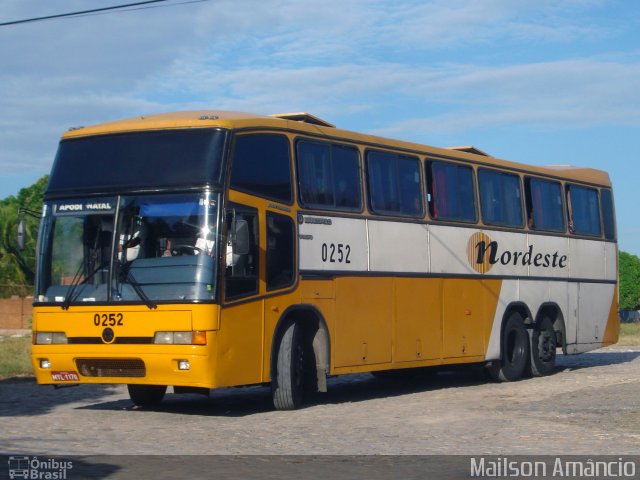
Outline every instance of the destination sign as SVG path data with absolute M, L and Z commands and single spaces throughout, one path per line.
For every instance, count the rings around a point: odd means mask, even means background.
M 115 210 L 115 199 L 102 199 L 100 200 L 84 200 L 62 201 L 53 205 L 53 212 L 57 215 L 72 215 L 98 213 L 113 213 Z

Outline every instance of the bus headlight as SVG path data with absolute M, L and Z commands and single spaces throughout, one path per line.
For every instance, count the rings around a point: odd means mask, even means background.
M 165 344 L 188 345 L 206 345 L 206 332 L 202 331 L 162 331 L 160 332 L 156 332 L 154 338 L 154 344 Z
M 68 342 L 65 332 L 35 332 L 35 344 L 67 344 Z
M 191 336 L 192 338 L 191 332 L 184 332 L 176 331 L 178 332 L 173 332 L 173 342 L 171 343 L 178 344 L 191 344 Z

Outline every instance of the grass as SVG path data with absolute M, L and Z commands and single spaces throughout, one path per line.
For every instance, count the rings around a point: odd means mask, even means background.
M 33 376 L 33 371 L 30 358 L 31 335 L 21 337 L 0 337 L 0 379 L 15 377 L 29 377 Z M 618 345 L 640 345 L 640 323 L 622 323 L 620 330 L 620 337 Z
M 33 376 L 33 371 L 30 357 L 31 335 L 20 337 L 0 337 L 0 379 L 14 377 L 22 377 Z
M 621 345 L 640 345 L 640 323 L 636 322 L 637 323 L 622 323 L 620 327 L 620 338 L 618 344 Z

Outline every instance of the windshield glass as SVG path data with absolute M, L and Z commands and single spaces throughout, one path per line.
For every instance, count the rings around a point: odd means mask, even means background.
M 68 305 L 90 302 L 127 302 L 144 303 L 151 307 L 158 301 L 213 301 L 215 293 L 215 267 L 218 200 L 216 194 L 203 193 L 128 196 L 51 202 L 47 203 L 41 238 L 42 250 L 36 301 Z
M 117 191 L 139 189 L 154 189 L 160 187 L 190 187 L 194 185 L 219 185 L 222 168 L 222 154 L 226 131 L 207 129 L 174 130 L 149 131 L 85 137 L 60 141 L 47 188 L 47 194 L 58 194 L 101 191 L 105 193 Z

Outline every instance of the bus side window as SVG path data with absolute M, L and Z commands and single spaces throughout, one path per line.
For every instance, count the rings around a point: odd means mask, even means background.
M 349 146 L 316 141 L 300 140 L 297 144 L 297 167 L 300 202 L 305 207 L 332 210 L 362 211 L 362 200 L 359 164 L 359 154 L 357 149 Z
M 267 212 L 266 216 L 267 228 L 266 274 L 267 290 L 272 290 L 287 287 L 293 284 L 294 278 L 295 254 L 295 230 L 293 220 L 288 216 L 271 212 Z
M 292 195 L 290 162 L 289 141 L 286 136 L 277 134 L 261 134 L 240 135 L 236 137 L 233 149 L 233 159 L 230 183 L 231 188 L 287 204 L 291 204 L 293 200 Z
M 419 162 L 418 158 L 400 155 L 394 153 L 378 151 L 368 151 L 367 156 L 367 177 L 370 209 L 376 214 L 397 216 L 416 217 L 423 217 L 423 204 Z
M 474 175 L 472 168 L 464 165 L 434 161 L 427 164 L 427 184 L 429 189 L 430 199 L 429 203 L 430 213 L 433 219 L 466 222 L 477 222 Z
M 593 188 L 584 187 L 572 184 L 567 187 L 568 193 L 568 200 L 570 220 L 570 232 L 580 235 L 600 236 L 601 231 L 599 207 L 597 190 Z
M 529 229 L 564 232 L 565 226 L 562 201 L 562 187 L 559 182 L 532 177 L 525 177 L 525 184 L 526 210 L 528 215 L 527 222 Z
M 482 216 L 484 224 L 512 227 L 523 227 L 522 198 L 520 187 L 520 180 L 518 176 L 514 174 L 491 169 L 479 168 L 478 175 Z
M 226 217 L 227 229 L 227 236 L 225 262 L 225 299 L 233 299 L 258 293 L 259 268 L 258 217 L 257 210 L 252 208 L 235 204 L 229 204 Z M 232 230 L 239 224 L 245 232 L 240 232 L 248 235 L 248 248 L 244 244 L 241 250 L 233 238 L 236 233 Z

